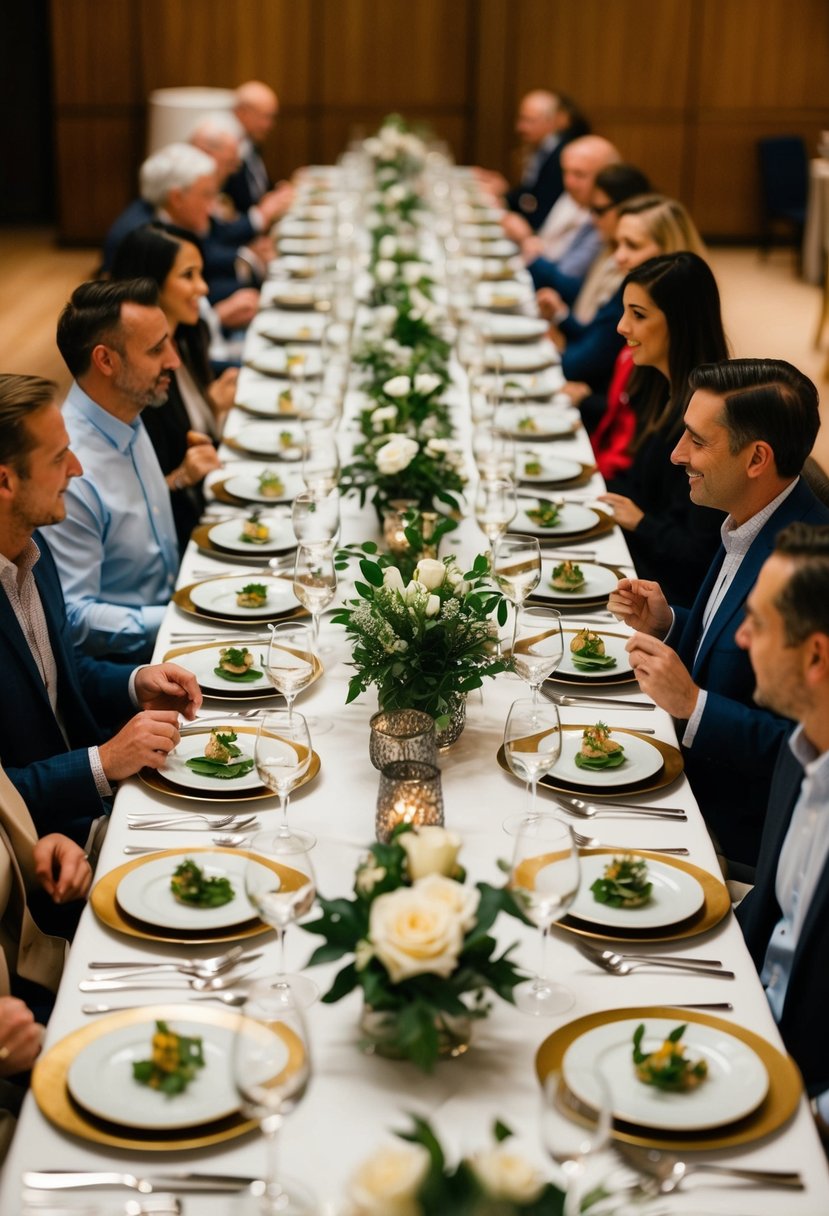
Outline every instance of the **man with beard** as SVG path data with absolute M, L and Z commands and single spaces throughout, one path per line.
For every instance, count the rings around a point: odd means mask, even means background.
M 162 406 L 167 397 L 171 372 L 180 366 L 154 281 L 140 279 L 112 283 L 88 282 L 77 288 L 59 318 L 56 344 L 75 379 L 62 410 L 72 447 L 83 464 L 83 473 L 70 481 L 65 492 L 66 518 L 50 532 L 49 543 L 58 566 L 75 644 L 89 655 L 147 660 L 175 584 L 179 556 L 168 488 L 140 416 L 143 408 Z

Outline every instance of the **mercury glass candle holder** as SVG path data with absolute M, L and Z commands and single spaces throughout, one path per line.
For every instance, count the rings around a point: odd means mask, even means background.
M 435 765 L 437 761 L 437 746 L 434 720 L 431 715 L 419 710 L 406 708 L 379 712 L 373 715 L 370 722 L 369 754 L 372 765 L 382 771 L 388 764 L 399 761 L 416 761 Z
M 395 827 L 402 823 L 418 826 L 443 826 L 444 820 L 440 772 L 435 765 L 422 762 L 405 760 L 390 763 L 381 770 L 376 816 L 376 838 L 382 843 L 388 842 Z

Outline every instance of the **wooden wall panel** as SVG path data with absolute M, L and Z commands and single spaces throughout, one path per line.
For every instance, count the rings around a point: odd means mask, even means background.
M 137 44 L 138 8 L 131 0 L 110 0 L 104 5 L 98 0 L 51 0 L 51 21 L 53 52 L 53 91 L 58 106 L 80 105 L 106 107 L 133 105 L 140 90 L 140 61 Z
M 99 243 L 114 219 L 135 194 L 134 167 L 143 142 L 141 123 L 129 117 L 101 117 L 91 120 L 82 115 L 67 114 L 59 118 L 56 129 L 58 197 L 59 204 L 58 223 L 61 239 L 71 243 Z

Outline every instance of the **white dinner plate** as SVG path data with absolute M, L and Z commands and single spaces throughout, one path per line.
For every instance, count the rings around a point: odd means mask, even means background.
M 493 283 L 483 282 L 476 285 L 475 292 L 475 306 L 480 309 L 507 313 L 517 309 L 531 298 L 531 293 L 521 284 L 516 281 L 506 281 L 502 283 Z
M 281 502 L 292 502 L 304 486 L 301 476 L 291 469 L 274 469 L 284 487 L 283 492 L 277 497 L 263 495 L 260 489 L 259 474 L 249 473 L 241 473 L 225 480 L 224 487 L 229 494 L 252 503 L 271 504 Z M 263 472 L 269 467 L 263 464 Z
M 157 772 L 169 783 L 185 790 L 199 793 L 222 794 L 229 798 L 238 793 L 264 789 L 255 767 L 243 776 L 234 778 L 211 777 L 194 772 L 185 764 L 188 759 L 203 756 L 210 733 L 209 727 L 204 730 L 182 735 L 179 744 L 165 759 L 163 766 Z M 237 731 L 236 745 L 242 750 L 238 760 L 253 759 L 256 733 Z M 235 730 L 232 723 L 222 724 L 215 724 L 215 729 L 223 733 Z
M 283 553 L 296 548 L 296 538 L 290 520 L 271 516 L 264 513 L 260 516 L 260 523 L 270 528 L 270 539 L 263 543 L 253 543 L 241 539 L 244 518 L 227 520 L 210 527 L 208 534 L 209 539 L 214 546 L 234 553 L 250 554 L 253 561 L 256 554 L 274 554 Z
M 532 511 L 535 505 L 527 499 L 521 498 L 522 506 L 511 525 L 509 530 L 522 534 L 532 534 L 542 537 L 556 537 L 573 536 L 589 531 L 601 522 L 601 518 L 597 511 L 578 503 L 565 502 L 560 509 L 557 523 L 551 527 L 544 527 L 527 514 L 528 510 Z
M 500 369 L 502 374 L 513 372 L 527 372 L 540 370 L 558 364 L 560 360 L 556 348 L 548 341 L 535 341 L 535 342 L 492 344 L 486 346 L 484 352 L 484 364 L 489 368 Z
M 270 273 L 288 273 L 293 276 L 292 280 L 277 279 L 266 280 L 261 289 L 260 304 L 261 309 L 291 309 L 308 310 L 314 308 L 317 298 L 316 289 L 309 282 L 317 273 L 316 263 L 314 259 L 296 256 L 281 257 L 271 264 L 269 269 Z
M 202 908 L 181 903 L 173 896 L 170 885 L 175 870 L 187 859 L 185 855 L 159 858 L 148 857 L 144 863 L 131 870 L 121 879 L 116 892 L 117 902 L 122 911 L 136 919 L 152 926 L 185 930 L 216 930 L 234 927 L 258 918 L 258 913 L 247 897 L 245 886 L 246 866 L 251 865 L 266 869 L 257 862 L 250 862 L 246 857 L 226 851 L 214 855 L 200 851 L 191 858 L 208 878 L 229 878 L 234 892 L 234 898 L 220 907 Z M 268 869 L 266 873 L 278 883 L 278 877 Z
M 189 653 L 177 655 L 172 661 L 194 674 L 203 692 L 228 696 L 247 695 L 265 693 L 271 695 L 278 695 L 262 669 L 263 662 L 267 654 L 267 643 L 255 643 L 236 640 L 216 645 L 205 646 Z M 219 664 L 221 650 L 234 645 L 238 648 L 246 646 L 255 659 L 251 670 L 260 672 L 259 678 L 254 681 L 238 682 L 231 680 L 226 680 L 214 673 Z
M 629 654 L 626 649 L 627 637 L 604 633 L 590 625 L 591 632 L 597 633 L 604 642 L 606 656 L 616 659 L 616 665 L 589 670 L 578 667 L 574 661 L 575 657 L 569 646 L 574 639 L 576 631 L 569 627 L 564 630 L 564 655 L 556 673 L 559 676 L 571 677 L 575 676 L 589 680 L 594 679 L 602 681 L 615 677 L 632 676 Z
M 476 240 L 487 243 L 494 241 L 504 241 L 504 232 L 499 222 L 482 220 L 477 222 L 467 222 L 460 224 L 459 235 L 462 240 Z
M 479 234 L 474 238 L 466 242 L 466 251 L 469 256 L 486 259 L 503 259 L 512 258 L 518 251 L 518 246 L 512 241 L 504 237 L 502 232 L 499 238 L 490 240 L 481 240 Z
M 291 382 L 287 379 L 261 375 L 250 368 L 245 368 L 237 390 L 235 404 L 245 412 L 266 418 L 292 420 L 298 418 L 292 401 L 284 402 L 280 400 L 281 395 L 291 389 Z
M 548 328 L 548 323 L 544 319 L 519 315 L 478 313 L 474 318 L 476 327 L 492 342 L 521 343 L 535 341 L 544 336 Z
M 305 256 L 317 256 L 328 253 L 333 249 L 333 237 L 328 236 L 324 237 L 279 237 L 278 246 L 281 253 L 285 254 Z
M 536 449 L 522 448 L 517 451 L 516 460 L 518 475 L 517 479 L 521 483 L 529 483 L 548 484 L 573 480 L 582 474 L 582 465 L 577 461 L 549 454 L 540 446 Z M 540 466 L 540 472 L 526 472 L 526 466 L 530 461 Z
M 288 374 L 289 358 L 295 357 L 301 360 L 305 377 L 314 378 L 320 376 L 322 371 L 321 351 L 303 344 L 295 350 L 288 347 L 279 347 L 260 351 L 247 360 L 248 365 L 262 374 L 273 376 L 284 376 Z
M 190 599 L 195 607 L 218 617 L 237 619 L 241 621 L 268 618 L 290 612 L 298 607 L 298 601 L 294 595 L 289 582 L 258 573 L 254 575 L 241 575 L 205 580 L 194 585 L 190 593 Z M 236 594 L 249 583 L 263 583 L 268 591 L 266 602 L 262 607 L 250 608 L 237 606 Z
M 258 326 L 258 332 L 270 339 L 279 343 L 293 342 L 314 343 L 321 342 L 325 320 L 319 313 L 298 311 L 287 315 L 279 314 L 269 317 Z
M 317 219 L 303 218 L 292 216 L 286 216 L 279 224 L 279 237 L 316 238 L 331 238 L 331 226 Z
M 501 388 L 501 395 L 504 403 L 511 403 L 536 400 L 547 401 L 561 388 L 563 377 L 560 366 L 554 366 L 535 372 L 527 372 L 511 371 L 507 377 L 500 377 L 504 382 Z
M 624 760 L 620 766 L 603 770 L 580 769 L 575 762 L 575 757 L 581 747 L 582 731 L 563 731 L 561 755 L 550 772 L 550 778 L 554 783 L 563 781 L 573 786 L 599 790 L 626 786 L 642 782 L 656 775 L 663 768 L 664 760 L 658 748 L 649 740 L 628 734 L 611 735 L 624 747 Z M 601 709 L 596 709 L 596 721 L 601 720 Z
M 581 417 L 577 409 L 550 405 L 516 404 L 499 404 L 495 417 L 496 426 L 515 439 L 527 441 L 546 441 L 574 434 L 581 424 Z
M 300 460 L 303 440 L 301 425 L 288 420 L 277 422 L 254 422 L 243 426 L 232 436 L 228 436 L 236 446 L 255 454 L 287 460 Z M 291 438 L 290 446 L 283 444 L 282 438 L 289 434 Z
M 685 1093 L 664 1092 L 637 1080 L 632 1059 L 633 1035 L 643 1018 L 611 1022 L 585 1032 L 566 1051 L 562 1063 L 565 1080 L 577 1097 L 589 1104 L 595 1104 L 597 1095 L 585 1086 L 582 1070 L 601 1071 L 610 1089 L 614 1117 L 644 1127 L 676 1131 L 700 1131 L 726 1125 L 746 1116 L 760 1105 L 768 1090 L 768 1076 L 765 1066 L 752 1048 L 724 1030 L 689 1021 L 682 1039 L 689 1059 L 706 1059 L 709 1076 L 695 1089 Z M 646 1030 L 642 1046 L 645 1051 L 654 1051 L 683 1020 L 679 1011 L 675 1019 L 657 1018 L 644 1019 Z
M 239 1098 L 232 1080 L 230 1064 L 234 1035 L 233 1028 L 189 1021 L 183 1009 L 183 1016 L 168 1023 L 173 1032 L 202 1039 L 206 1063 L 182 1093 L 170 1097 L 134 1080 L 132 1063 L 151 1058 L 155 1021 L 150 1018 L 110 1031 L 83 1047 L 70 1065 L 67 1076 L 67 1086 L 74 1100 L 93 1115 L 121 1126 L 147 1130 L 173 1130 L 206 1124 L 234 1114 L 239 1108 Z
M 578 604 L 583 602 L 606 598 L 619 582 L 619 575 L 612 569 L 592 562 L 580 561 L 576 563 L 584 574 L 585 582 L 582 588 L 573 592 L 565 592 L 552 587 L 550 583 L 554 569 L 561 564 L 561 559 L 542 558 L 542 580 L 532 593 L 532 599 L 537 600 L 550 601 L 556 604 L 560 602 Z
M 647 858 L 648 878 L 652 885 L 651 896 L 647 904 L 637 908 L 615 908 L 597 901 L 591 889 L 593 882 L 603 877 L 607 866 L 613 862 L 612 855 L 583 853 L 580 860 L 581 878 L 579 891 L 567 914 L 582 920 L 606 928 L 649 929 L 666 927 L 680 923 L 697 913 L 704 903 L 705 895 L 703 888 L 694 876 L 679 868 Z M 620 849 L 616 855 L 621 856 L 626 850 Z

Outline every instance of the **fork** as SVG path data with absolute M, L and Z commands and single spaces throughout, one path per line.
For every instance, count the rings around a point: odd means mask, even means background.
M 256 819 L 255 815 L 241 815 L 233 813 L 214 818 L 206 815 L 194 814 L 185 816 L 159 816 L 143 818 L 129 816 L 128 823 L 130 830 L 216 830 L 223 829 L 234 830 L 247 829 L 254 826 Z M 188 828 L 193 819 L 204 820 L 204 828 Z
M 624 817 L 635 817 L 640 815 L 648 817 L 667 819 L 678 822 L 687 822 L 687 814 L 679 808 L 663 808 L 637 807 L 626 804 L 610 804 L 594 805 L 574 797 L 556 797 L 555 801 L 566 812 L 576 817 L 588 819 L 598 816 L 618 814 Z
M 547 699 L 562 707 L 587 705 L 606 706 L 636 710 L 654 711 L 656 707 L 653 702 L 644 702 L 625 699 L 608 698 L 588 695 L 550 693 L 541 686 L 539 690 Z
M 624 956 L 612 951 L 593 951 L 583 948 L 582 943 L 577 943 L 577 947 L 587 959 L 611 974 L 626 976 L 635 970 L 645 967 L 658 967 L 718 978 L 735 979 L 735 972 L 724 970 L 716 960 L 683 960 L 666 956 L 645 957 L 632 955 Z
M 592 848 L 611 849 L 623 851 L 634 846 L 609 845 L 593 837 L 588 836 L 571 829 L 572 836 L 578 847 L 588 849 Z M 689 856 L 689 849 L 682 847 L 675 848 L 655 847 L 647 846 L 646 852 L 683 856 Z
M 654 1194 L 669 1194 L 676 1190 L 684 1178 L 692 1173 L 705 1172 L 729 1176 L 768 1186 L 779 1186 L 803 1190 L 803 1182 L 800 1174 L 792 1171 L 762 1170 L 703 1162 L 686 1162 L 671 1153 L 618 1142 L 615 1146 L 637 1171 L 650 1176 L 642 1184 L 643 1192 Z
M 130 969 L 161 969 L 165 970 L 182 968 L 191 969 L 199 969 L 212 974 L 219 974 L 242 958 L 244 951 L 243 946 L 237 945 L 217 955 L 204 958 L 185 958 L 175 961 L 163 960 L 136 962 L 93 961 L 88 964 L 91 969 L 113 969 L 117 970 Z

